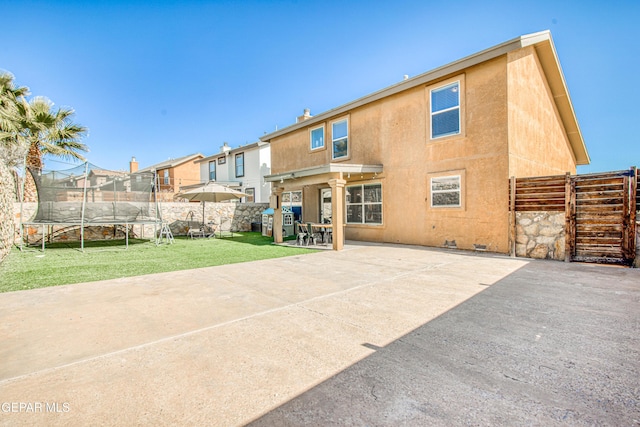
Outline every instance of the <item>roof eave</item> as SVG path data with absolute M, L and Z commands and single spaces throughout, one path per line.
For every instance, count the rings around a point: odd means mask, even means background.
M 328 118 L 350 111 L 361 106 L 429 82 L 436 80 L 478 64 L 498 57 L 518 48 L 522 47 L 523 36 L 511 40 L 442 66 L 360 98 L 356 100 L 314 116 L 311 118 L 260 137 L 260 140 L 266 142 L 272 139 L 298 129 L 303 128 L 324 121 Z M 536 33 L 541 35 L 548 32 Z
M 540 38 L 538 33 L 527 36 L 523 36 L 523 46 L 534 46 L 537 55 L 545 74 L 555 103 L 559 114 L 565 129 L 566 134 L 572 149 L 577 165 L 589 165 L 590 159 L 577 119 L 571 100 L 569 92 L 554 44 L 552 40 L 551 34 L 547 31 L 544 38 Z
M 499 57 L 517 49 L 528 46 L 534 46 L 549 82 L 556 104 L 578 165 L 585 165 L 591 162 L 586 148 L 569 95 L 568 90 L 549 29 L 540 32 L 524 35 L 450 63 L 391 86 L 343 105 L 314 116 L 307 120 L 297 123 L 260 137 L 260 140 L 266 142 L 296 130 L 311 126 L 364 105 L 417 86 L 423 85 L 481 63 Z
M 371 165 L 358 164 L 340 163 L 329 163 L 319 166 L 289 171 L 275 174 L 267 175 L 263 178 L 267 182 L 274 182 L 289 179 L 294 179 L 332 173 L 383 173 L 383 165 L 379 164 Z

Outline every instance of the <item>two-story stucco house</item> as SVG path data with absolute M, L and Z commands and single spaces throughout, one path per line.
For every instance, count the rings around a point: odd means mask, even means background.
M 172 201 L 175 194 L 180 191 L 181 187 L 199 183 L 200 175 L 199 168 L 196 162 L 204 157 L 201 153 L 196 153 L 174 159 L 170 159 L 166 161 L 138 170 L 138 162 L 133 157 L 130 163 L 130 172 L 156 172 L 158 179 L 158 191 L 157 196 L 163 200 Z
M 271 143 L 271 174 L 264 179 L 274 184 L 272 204 L 276 210 L 275 221 L 279 221 L 283 192 L 302 191 L 302 221 L 333 223 L 333 249 L 342 249 L 344 239 L 436 246 L 455 241 L 459 249 L 485 248 L 490 251 L 506 253 L 509 249 L 509 178 L 574 173 L 577 165 L 589 164 L 589 157 L 575 115 L 550 32 L 546 31 L 517 38 L 414 77 L 318 115 L 307 114 L 295 124 L 264 136 L 260 140 Z M 280 224 L 274 222 L 275 242 L 282 241 Z
M 261 141 L 232 149 L 225 142 L 218 154 L 205 157 L 196 162 L 200 168 L 200 178 L 201 182 L 215 181 L 221 184 L 243 192 L 250 195 L 242 200 L 246 202 L 267 203 L 271 194 L 271 183 L 264 180 L 264 176 L 270 174 L 271 164 L 270 144 Z

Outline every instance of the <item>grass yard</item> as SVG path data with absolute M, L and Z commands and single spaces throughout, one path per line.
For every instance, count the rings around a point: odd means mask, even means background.
M 128 250 L 123 240 L 115 241 L 85 242 L 85 250 L 81 252 L 79 243 L 54 243 L 47 245 L 44 253 L 38 248 L 27 248 L 24 252 L 15 247 L 0 265 L 0 292 L 5 292 L 142 275 L 282 257 L 314 252 L 310 249 L 272 245 L 272 239 L 255 232 L 235 233 L 233 238 L 190 239 L 183 237 L 177 237 L 174 244 L 162 244 L 158 246 L 147 240 L 130 240 Z

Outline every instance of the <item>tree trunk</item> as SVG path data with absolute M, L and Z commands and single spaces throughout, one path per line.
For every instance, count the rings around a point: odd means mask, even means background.
M 37 143 L 31 143 L 29 149 L 26 160 L 26 164 L 27 168 L 35 171 L 43 168 L 42 155 L 39 146 Z M 37 187 L 32 174 L 27 171 L 25 176 L 24 197 L 24 202 L 37 202 L 38 200 Z

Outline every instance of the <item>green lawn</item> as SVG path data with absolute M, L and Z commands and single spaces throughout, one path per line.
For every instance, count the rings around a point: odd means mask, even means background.
M 79 243 L 57 243 L 47 245 L 44 253 L 38 248 L 27 248 L 22 251 L 15 247 L 0 265 L 0 292 L 5 292 L 69 284 L 204 267 L 289 256 L 309 253 L 313 251 L 305 248 L 278 246 L 272 244 L 272 239 L 255 232 L 235 233 L 233 238 L 190 239 L 178 236 L 173 244 L 162 244 L 158 246 L 147 240 L 130 240 L 128 250 L 123 241 L 85 242 L 85 250 L 81 253 Z

